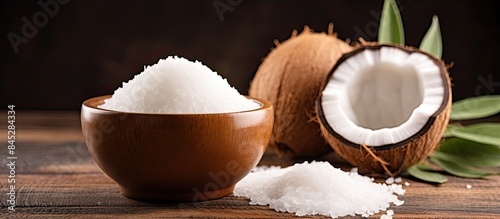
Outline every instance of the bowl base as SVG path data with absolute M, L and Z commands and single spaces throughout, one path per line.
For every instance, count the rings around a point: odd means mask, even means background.
M 229 187 L 217 190 L 201 192 L 181 193 L 164 192 L 156 191 L 141 191 L 128 189 L 120 186 L 122 195 L 132 199 L 147 201 L 161 201 L 184 202 L 191 202 L 204 201 L 221 198 L 226 196 L 232 193 L 234 189 L 234 185 Z

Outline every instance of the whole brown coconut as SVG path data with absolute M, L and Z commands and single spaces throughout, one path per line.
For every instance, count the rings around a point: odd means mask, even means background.
M 330 25 L 328 34 L 322 33 L 315 33 L 306 26 L 303 32 L 297 35 L 295 30 L 291 38 L 277 45 L 267 56 L 259 67 L 254 78 L 251 83 L 249 95 L 266 99 L 273 103 L 275 111 L 274 129 L 269 144 L 269 148 L 277 150 L 281 154 L 293 157 L 308 157 L 320 155 L 331 149 L 320 135 L 319 126 L 315 118 L 315 101 L 318 96 L 321 86 L 330 71 L 342 54 L 351 51 L 352 47 L 345 42 L 337 38 L 333 33 L 333 26 Z
M 447 69 L 443 62 L 432 55 L 411 47 L 404 47 L 393 45 L 383 45 L 372 44 L 362 46 L 351 52 L 346 54 L 336 63 L 322 87 L 322 91 L 317 102 L 317 113 L 320 123 L 323 136 L 339 155 L 347 160 L 351 165 L 359 167 L 361 173 L 385 173 L 389 175 L 396 175 L 413 165 L 421 161 L 437 148 L 448 123 L 452 99 L 451 84 Z

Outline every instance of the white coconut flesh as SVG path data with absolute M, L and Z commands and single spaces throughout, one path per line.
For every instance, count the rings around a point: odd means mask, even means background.
M 410 52 L 398 47 L 388 46 L 375 49 L 366 49 L 340 61 L 334 69 L 322 92 L 321 99 L 322 121 L 326 123 L 334 132 L 350 142 L 374 147 L 395 144 L 408 139 L 420 132 L 429 120 L 433 116 L 439 111 L 444 102 L 447 83 L 442 75 L 441 66 L 427 55 L 420 52 Z

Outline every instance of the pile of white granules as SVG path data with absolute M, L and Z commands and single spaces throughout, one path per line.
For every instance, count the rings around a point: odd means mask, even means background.
M 267 205 L 277 211 L 294 213 L 298 216 L 313 215 L 321 215 L 330 216 L 334 218 L 344 216 L 354 216 L 359 215 L 366 217 L 386 210 L 388 215 L 383 215 L 383 218 L 391 218 L 392 210 L 387 211 L 391 204 L 402 205 L 403 201 L 399 200 L 397 195 L 402 195 L 405 191 L 401 185 L 394 184 L 390 185 L 374 183 L 374 179 L 359 175 L 357 172 L 345 172 L 332 166 L 327 162 L 314 162 L 298 164 L 286 168 L 274 167 L 258 167 L 235 186 L 234 195 L 248 197 L 251 205 Z
M 223 78 L 209 68 L 198 61 L 192 62 L 186 59 L 177 57 L 169 57 L 165 59 L 160 59 L 158 63 L 145 68 L 143 72 L 137 75 L 132 79 L 116 90 L 111 98 L 106 100 L 99 108 L 125 112 L 153 113 L 172 114 L 190 114 L 235 112 L 256 109 L 260 107 L 258 104 L 244 97 L 235 89 L 228 84 L 227 80 Z

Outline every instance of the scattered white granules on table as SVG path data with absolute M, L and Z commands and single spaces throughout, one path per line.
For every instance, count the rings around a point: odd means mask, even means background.
M 321 215 L 330 216 L 334 218 L 348 215 L 353 216 L 359 215 L 366 217 L 386 210 L 392 205 L 402 205 L 404 201 L 399 200 L 397 195 L 403 195 L 405 191 L 400 184 L 387 185 L 382 183 L 374 183 L 374 179 L 359 175 L 356 171 L 346 172 L 332 166 L 327 162 L 314 162 L 306 162 L 285 168 L 275 167 L 258 167 L 238 183 L 234 190 L 234 195 L 239 197 L 243 196 L 249 198 L 252 205 L 267 205 L 277 211 L 294 213 L 298 216 L 313 215 Z
M 382 219 L 392 219 L 392 215 L 394 215 L 394 214 L 393 210 L 389 210 L 386 212 L 387 213 L 383 215 L 379 218 Z

